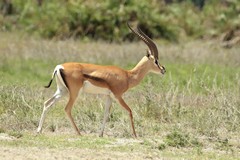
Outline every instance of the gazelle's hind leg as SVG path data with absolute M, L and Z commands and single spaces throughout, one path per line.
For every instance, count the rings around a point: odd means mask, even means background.
M 103 137 L 103 133 L 105 128 L 106 122 L 108 121 L 109 117 L 109 113 L 111 108 L 112 100 L 110 96 L 107 96 L 106 98 L 105 109 L 104 116 L 101 128 L 99 135 L 101 137 Z
M 39 125 L 37 129 L 37 133 L 41 133 L 44 120 L 45 120 L 46 114 L 50 107 L 54 105 L 59 99 L 67 93 L 67 90 L 64 88 L 58 88 L 56 92 L 55 93 L 52 98 L 51 98 L 46 101 L 45 101 L 42 114 L 40 120 Z
M 80 84 L 75 84 L 77 85 L 70 86 L 69 91 L 69 100 L 65 108 L 65 111 L 74 129 L 77 133 L 79 135 L 81 135 L 80 131 L 76 124 L 75 123 L 73 118 L 72 115 L 71 110 L 72 112 L 72 108 L 77 97 L 80 89 L 82 86 L 82 84 L 78 85 Z

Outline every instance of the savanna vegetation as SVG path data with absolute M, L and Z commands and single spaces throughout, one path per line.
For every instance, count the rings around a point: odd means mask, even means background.
M 114 41 L 118 41 L 131 39 L 130 33 L 126 27 L 126 22 L 129 21 L 137 22 L 148 35 L 153 38 L 163 38 L 172 41 L 180 41 L 185 37 L 203 38 L 216 37 L 229 30 L 239 28 L 240 23 L 239 18 L 240 3 L 236 0 L 222 0 L 220 3 L 219 0 L 210 0 L 205 2 L 205 0 L 164 0 L 121 0 L 117 1 L 107 0 L 103 1 L 83 0 L 56 0 L 46 1 L 28 0 L 24 1 L 20 0 L 4 0 L 12 3 L 10 9 L 7 13 L 7 6 L 1 8 L 4 14 L 0 15 L 0 22 L 2 31 L 20 30 L 47 38 L 65 39 L 71 37 L 85 39 L 100 39 Z
M 235 32 L 239 29 L 239 11 L 240 3 L 236 1 L 206 1 L 202 9 L 190 1 L 174 2 L 167 4 L 162 1 L 120 1 L 115 3 L 108 1 L 94 3 L 94 1 L 42 1 L 41 6 L 35 1 L 28 1 L 12 0 L 12 14 L 0 14 L 0 123 L 0 154 L 6 159 L 21 159 L 25 158 L 34 159 L 65 159 L 131 159 L 238 159 L 240 155 L 240 124 L 240 48 L 237 44 L 229 48 L 222 47 L 220 40 L 224 32 L 231 30 Z M 98 134 L 104 111 L 104 96 L 81 95 L 75 105 L 73 111 L 73 115 L 77 124 L 83 133 L 83 137 L 76 136 L 64 112 L 67 97 L 56 104 L 47 115 L 42 135 L 35 135 L 36 130 L 44 102 L 53 94 L 56 88 L 54 84 L 49 90 L 42 87 L 49 82 L 53 70 L 56 65 L 68 61 L 94 63 L 104 65 L 116 65 L 126 69 L 131 69 L 146 53 L 146 47 L 144 43 L 135 41 L 126 25 L 129 20 L 133 23 L 137 22 L 147 34 L 154 38 L 159 50 L 160 62 L 167 68 L 167 73 L 163 76 L 149 74 L 140 85 L 126 93 L 124 98 L 132 109 L 138 136 L 137 140 L 132 139 L 128 116 L 118 103 L 113 103 L 110 119 L 107 125 L 104 138 L 98 138 Z

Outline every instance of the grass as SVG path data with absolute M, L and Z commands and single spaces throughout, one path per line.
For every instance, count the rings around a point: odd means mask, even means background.
M 203 41 L 186 42 L 175 45 L 164 42 L 157 42 L 160 54 L 160 62 L 166 66 L 167 73 L 164 77 L 149 74 L 140 85 L 126 93 L 124 98 L 132 109 L 138 136 L 140 142 L 125 142 L 132 139 L 128 116 L 117 103 L 113 104 L 110 120 L 106 127 L 106 138 L 98 138 L 99 127 L 103 117 L 104 107 L 104 98 L 97 96 L 81 95 L 73 108 L 73 115 L 80 129 L 85 136 L 77 138 L 64 112 L 64 108 L 67 98 L 63 99 L 51 109 L 44 124 L 44 134 L 36 137 L 34 133 L 37 127 L 44 101 L 54 94 L 55 84 L 49 89 L 42 88 L 49 81 L 55 65 L 68 61 L 74 61 L 94 63 L 106 65 L 116 65 L 128 69 L 132 68 L 141 58 L 145 53 L 145 47 L 143 43 L 124 43 L 120 44 L 100 42 L 86 42 L 69 40 L 63 41 L 53 41 L 36 39 L 17 34 L 14 36 L 9 33 L 0 33 L 0 121 L 0 132 L 17 137 L 15 141 L 0 141 L 1 146 L 20 147 L 44 147 L 57 149 L 62 148 L 82 148 L 118 151 L 122 153 L 132 151 L 147 154 L 152 153 L 166 157 L 176 158 L 209 159 L 237 159 L 240 148 L 239 144 L 240 98 L 240 77 L 239 46 L 228 49 L 222 49 L 216 40 L 203 42 Z M 119 145 L 119 139 L 124 141 L 123 145 Z
M 109 144 L 114 141 L 108 138 L 94 138 L 90 136 L 83 136 L 81 137 L 73 135 L 66 134 L 62 135 L 37 135 L 37 136 L 31 133 L 24 132 L 21 136 L 18 141 L 14 141 L 2 142 L 2 145 L 13 146 L 32 147 L 43 147 L 54 148 L 58 149 L 68 147 L 73 147 L 88 148 L 92 149 L 96 148 L 100 148 L 105 145 Z M 15 136 L 13 137 L 19 136 L 20 133 L 15 133 L 13 132 L 9 134 Z

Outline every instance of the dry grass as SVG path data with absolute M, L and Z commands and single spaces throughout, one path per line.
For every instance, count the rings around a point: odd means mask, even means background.
M 178 141 L 183 142 L 183 148 L 188 147 L 197 148 L 199 154 L 210 150 L 214 152 L 231 151 L 234 156 L 238 155 L 240 148 L 239 135 L 240 129 L 239 125 L 240 119 L 240 60 L 239 47 L 228 49 L 221 48 L 216 41 L 196 41 L 173 45 L 164 42 L 158 43 L 160 54 L 160 61 L 167 66 L 167 76 L 161 77 L 151 74 L 142 81 L 141 85 L 128 92 L 125 96 L 126 102 L 132 107 L 137 132 L 140 137 L 150 139 L 147 143 L 153 148 L 161 150 L 170 148 L 175 145 L 168 138 L 172 137 L 178 148 Z M 46 41 L 4 33 L 0 33 L 0 83 L 0 126 L 1 132 L 10 132 L 35 131 L 42 109 L 43 102 L 53 94 L 55 86 L 48 90 L 42 88 L 48 81 L 52 71 L 56 64 L 68 61 L 74 61 L 94 63 L 109 65 L 116 65 L 127 69 L 132 68 L 145 53 L 145 46 L 141 43 L 133 43 L 111 44 L 103 42 L 85 42 L 68 40 L 64 41 Z M 99 127 L 102 120 L 104 108 L 104 97 L 98 96 L 81 95 L 74 107 L 73 114 L 78 125 L 84 134 L 95 134 L 99 131 Z M 113 137 L 131 137 L 128 115 L 122 110 L 118 104 L 114 102 L 110 120 L 106 128 L 106 135 Z M 66 103 L 66 99 L 62 99 L 48 114 L 44 126 L 44 131 L 74 133 L 66 117 L 63 109 Z

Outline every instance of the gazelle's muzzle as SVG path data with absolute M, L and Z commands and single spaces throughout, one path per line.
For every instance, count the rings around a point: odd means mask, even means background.
M 164 66 L 160 66 L 160 70 L 162 74 L 165 74 L 166 70 Z

